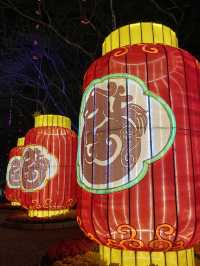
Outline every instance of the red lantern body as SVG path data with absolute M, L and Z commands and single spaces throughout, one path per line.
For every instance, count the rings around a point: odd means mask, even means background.
M 61 116 L 47 115 L 40 116 L 36 117 L 36 127 L 29 130 L 25 137 L 25 143 L 26 147 L 23 152 L 22 190 L 22 206 L 29 209 L 29 216 L 51 216 L 56 214 L 60 214 L 59 210 L 63 210 L 71 207 L 75 204 L 76 198 L 76 183 L 75 166 L 77 146 L 77 138 L 75 133 L 70 128 L 70 119 Z M 47 212 L 42 212 L 46 210 Z
M 24 138 L 18 138 L 17 147 L 12 148 L 9 154 L 9 161 L 7 169 L 6 180 L 7 181 L 5 191 L 5 195 L 7 199 L 7 200 L 11 201 L 11 204 L 15 206 L 20 205 L 21 197 L 21 192 L 20 185 L 22 170 L 22 151 L 24 143 Z
M 85 233 L 92 239 L 101 244 L 114 248 L 137 250 L 163 251 L 184 249 L 192 246 L 200 240 L 200 157 L 198 151 L 200 144 L 200 70 L 198 61 L 186 51 L 165 45 L 139 44 L 116 49 L 108 53 L 97 60 L 89 67 L 84 80 L 84 93 L 80 116 L 80 134 L 78 166 L 78 180 L 80 187 L 78 213 L 78 222 Z M 133 156 L 130 150 L 133 150 L 137 161 L 142 155 L 143 144 L 133 141 L 143 137 L 141 133 L 134 132 L 131 127 L 125 126 L 127 139 L 119 145 L 120 140 L 111 141 L 111 134 L 118 130 L 123 130 L 124 121 L 130 124 L 137 112 L 138 114 L 132 128 L 146 130 L 143 135 L 149 134 L 150 150 L 153 154 L 160 133 L 164 139 L 165 131 L 161 130 L 163 117 L 160 110 L 156 113 L 151 107 L 144 109 L 147 115 L 147 122 L 139 120 L 143 114 L 136 105 L 134 115 L 132 111 L 133 107 L 129 103 L 134 95 L 131 91 L 131 83 L 134 79 L 136 83 L 135 88 L 141 84 L 148 89 L 147 102 L 151 97 L 165 105 L 165 110 L 171 123 L 168 130 L 169 137 L 158 157 L 148 158 L 142 162 L 148 164 L 147 169 L 139 177 L 130 181 L 132 177 L 129 173 L 138 165 L 131 166 L 130 161 Z M 118 155 L 117 149 L 123 153 L 123 145 L 127 145 L 124 156 L 127 160 L 127 167 L 122 166 L 122 157 L 114 164 Z M 156 126 L 151 133 L 148 129 L 150 122 L 154 123 L 154 118 L 158 122 L 159 132 L 155 138 Z M 122 180 L 122 176 L 128 176 L 128 181 L 121 186 L 117 181 Z M 116 120 L 118 121 L 116 128 L 113 124 Z M 137 151 L 133 149 L 137 146 Z

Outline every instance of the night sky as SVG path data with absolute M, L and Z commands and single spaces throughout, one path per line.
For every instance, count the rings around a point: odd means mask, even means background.
M 164 24 L 172 28 L 177 34 L 180 47 L 185 49 L 199 59 L 200 55 L 200 19 L 198 6 L 198 1 L 166 0 L 167 1 L 145 0 L 136 1 L 128 0 L 119 1 L 115 0 L 72 0 L 45 0 L 0 0 L 0 128 L 0 184 L 5 181 L 5 174 L 9 150 L 16 144 L 17 138 L 24 135 L 33 125 L 33 116 L 34 112 L 60 114 L 71 117 L 73 129 L 78 131 L 78 118 L 81 96 L 81 85 L 84 74 L 89 64 L 101 55 L 101 45 L 105 37 L 114 29 L 127 24 L 143 21 L 150 21 Z

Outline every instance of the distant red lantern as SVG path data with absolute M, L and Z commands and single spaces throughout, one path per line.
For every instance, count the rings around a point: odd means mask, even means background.
M 6 183 L 5 194 L 6 198 L 10 201 L 12 206 L 18 206 L 22 204 L 20 204 L 21 198 L 21 191 L 20 186 L 22 170 L 22 150 L 24 146 L 24 138 L 18 138 L 17 145 L 17 147 L 12 148 L 9 154 L 9 159 L 6 176 Z
M 69 118 L 58 115 L 40 115 L 35 117 L 35 127 L 30 130 L 25 137 L 25 147 L 23 151 L 23 157 L 22 180 L 21 184 L 22 188 L 22 196 L 21 198 L 22 206 L 28 209 L 28 215 L 30 216 L 45 217 L 58 215 L 66 213 L 76 202 L 76 174 L 75 170 L 77 147 L 77 137 L 74 131 L 71 130 L 71 122 Z
M 84 79 L 84 93 L 80 113 L 78 156 L 78 182 L 81 187 L 80 198 L 78 205 L 78 222 L 85 233 L 96 242 L 109 248 L 137 251 L 155 251 L 164 252 L 190 248 L 200 240 L 200 157 L 198 151 L 200 144 L 200 73 L 199 64 L 196 59 L 187 52 L 176 48 L 177 40 L 174 32 L 167 27 L 154 23 L 137 23 L 120 28 L 109 35 L 104 42 L 104 55 L 93 63 L 89 68 Z M 119 264 L 123 265 L 136 265 L 134 264 Z M 120 257 L 121 251 L 116 256 Z

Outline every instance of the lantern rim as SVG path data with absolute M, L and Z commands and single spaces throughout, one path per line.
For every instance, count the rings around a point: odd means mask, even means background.
M 68 213 L 69 213 L 69 209 L 65 208 L 67 209 L 58 209 L 54 210 L 50 209 L 42 210 L 32 209 L 28 209 L 28 217 L 32 218 L 36 217 L 37 218 L 48 218 L 56 216 L 65 215 Z
M 35 128 L 39 127 L 52 126 L 56 126 L 71 129 L 71 122 L 70 118 L 65 116 L 59 115 L 48 114 L 46 115 L 38 115 L 34 117 L 35 121 L 34 126 Z
M 167 45 L 178 48 L 178 40 L 176 36 L 176 33 L 169 27 L 159 23 L 149 22 L 139 22 L 137 23 L 129 24 L 121 27 L 111 32 L 105 39 L 102 45 L 102 55 L 104 55 L 109 52 L 117 48 L 120 48 L 129 45 L 140 44 L 144 43 L 145 44 L 162 44 Z
M 179 263 L 176 265 L 183 265 L 192 266 L 194 262 L 194 249 L 193 247 L 185 249 L 172 251 L 159 251 L 153 252 L 154 254 L 150 251 L 131 250 L 114 248 L 107 246 L 101 244 L 99 248 L 100 250 L 100 258 L 104 260 L 108 259 L 109 258 L 107 262 L 112 263 L 117 262 L 123 260 L 122 266 L 125 266 L 131 259 L 131 261 L 135 261 L 136 256 L 137 258 L 137 265 L 145 261 L 147 264 L 145 265 L 158 265 L 157 263 L 159 263 L 159 265 L 167 265 L 168 266 L 173 264 L 174 258 L 172 255 L 173 252 L 179 259 Z M 187 262 L 185 265 L 185 257 L 187 257 Z M 156 264 L 148 264 L 152 262 Z M 134 262 L 132 265 L 136 265 Z M 166 257 L 167 259 L 167 264 L 166 261 Z

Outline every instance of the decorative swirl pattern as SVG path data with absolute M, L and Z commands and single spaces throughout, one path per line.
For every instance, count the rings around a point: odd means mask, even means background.
M 176 250 L 185 249 L 185 245 L 184 241 L 180 240 L 179 240 L 173 243 L 173 245 L 172 250 Z
M 168 240 L 160 239 L 155 239 L 157 240 L 153 240 L 149 242 L 149 248 L 153 250 L 160 251 L 167 251 L 172 249 L 172 242 Z
M 142 48 L 143 51 L 147 53 L 153 53 L 154 54 L 159 52 L 158 48 L 154 47 L 149 47 L 149 45 L 147 46 L 148 45 L 143 45 Z
M 71 198 L 72 199 L 68 199 L 66 205 L 68 208 L 72 208 L 75 204 L 75 201 Z
M 137 232 L 136 231 L 132 226 L 128 225 L 121 225 L 117 228 L 117 232 L 121 234 L 130 234 L 130 237 L 131 238 L 120 241 L 120 245 L 125 249 L 141 249 L 144 245 L 143 241 L 139 240 L 136 239 Z
M 158 225 L 156 229 L 156 239 L 153 240 L 149 242 L 149 248 L 153 249 L 151 250 L 162 251 L 175 250 L 179 248 L 179 247 L 182 248 L 184 247 L 184 242 L 182 241 L 178 241 L 173 243 L 171 239 L 169 238 L 173 238 L 175 233 L 175 228 L 172 226 L 168 224 L 160 224 L 162 225 Z
M 117 248 L 131 250 L 144 250 L 147 248 L 153 251 L 163 251 L 176 250 L 183 249 L 185 248 L 184 241 L 181 240 L 173 242 L 173 240 L 175 232 L 175 228 L 172 226 L 168 224 L 162 224 L 157 226 L 156 231 L 156 239 L 152 240 L 148 243 L 146 247 L 145 248 L 145 243 L 141 240 L 136 238 L 137 234 L 136 229 L 131 226 L 127 224 L 125 224 L 117 227 L 116 233 L 118 234 L 118 238 L 117 236 L 116 239 L 107 239 L 106 245 L 109 247 L 113 248 Z M 120 238 L 123 240 L 119 240 L 119 236 L 120 234 Z
M 31 209 L 38 209 L 38 210 L 42 208 L 41 204 L 38 204 L 40 203 L 36 200 L 32 200 L 32 205 L 28 207 Z
M 114 54 L 115 57 L 118 57 L 124 55 L 128 53 L 128 48 L 126 47 L 121 47 L 123 48 L 119 48 Z
M 62 209 L 66 206 L 55 204 L 57 203 L 54 203 L 53 199 L 48 198 L 47 197 L 41 205 L 38 201 L 39 200 L 32 200 L 31 205 L 32 206 L 29 206 L 30 209 L 45 210 L 43 209 L 47 210 L 51 209 L 52 210 L 57 210 Z
M 122 248 L 119 242 L 113 239 L 107 239 L 106 246 L 113 248 L 120 248 L 121 249 Z
M 112 239 L 107 239 L 107 241 L 106 245 L 112 247 L 116 247 L 124 249 L 134 250 L 137 249 L 141 249 L 144 245 L 143 241 L 136 239 L 137 233 L 135 229 L 132 226 L 125 224 L 117 227 L 117 233 L 121 235 L 123 239 L 120 241 L 119 241 Z

